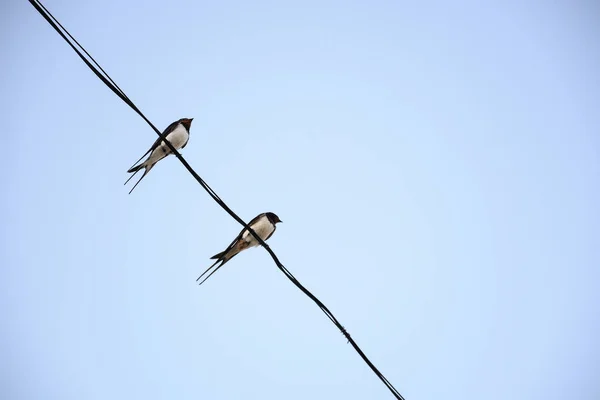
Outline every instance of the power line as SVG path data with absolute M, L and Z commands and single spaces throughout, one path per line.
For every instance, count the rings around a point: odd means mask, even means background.
M 216 193 L 192 168 L 187 162 L 165 137 L 137 107 L 87 51 L 38 0 L 28 0 L 34 7 L 71 47 L 96 76 L 139 115 L 157 134 L 189 172 L 214 200 L 220 206 L 233 218 L 252 234 L 260 244 L 270 255 L 279 269 L 284 273 L 289 280 L 314 302 L 341 332 L 359 355 L 398 400 L 404 400 L 404 398 L 368 358 L 328 308 L 296 279 L 290 271 L 281 263 L 276 255 L 272 250 L 238 215 L 234 213 Z M 89 59 L 83 55 L 82 50 Z

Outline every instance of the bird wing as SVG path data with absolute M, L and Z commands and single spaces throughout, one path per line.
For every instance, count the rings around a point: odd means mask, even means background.
M 132 166 L 129 170 L 130 170 L 136 166 L 141 160 L 158 147 L 162 140 L 160 136 L 153 144 L 148 151 L 141 156 Z M 165 137 L 175 129 L 179 123 L 179 120 L 170 124 L 162 133 Z
M 239 252 L 226 259 L 228 254 L 242 239 L 243 235 L 247 228 L 243 228 L 241 232 L 237 236 L 225 250 L 210 258 L 217 260 L 199 276 L 196 281 L 200 280 L 204 275 L 211 271 L 209 275 L 200 282 L 199 285 L 203 283 L 222 266 L 238 254 Z M 262 217 L 266 215 L 266 213 L 262 213 L 257 216 L 251 220 L 248 226 L 252 228 L 252 224 L 253 225 Z M 220 262 L 222 263 L 217 266 L 216 265 Z M 216 268 L 212 268 L 216 266 Z
M 162 135 L 166 137 L 171 132 L 176 129 L 176 128 L 180 122 L 179 120 L 172 123 L 163 131 Z M 149 150 L 148 151 L 148 152 L 152 151 L 158 147 L 162 141 L 163 140 L 160 136 L 153 144 Z
M 246 230 L 244 227 L 241 231 L 225 250 L 219 253 L 212 257 L 212 259 L 215 259 L 220 258 L 226 255 L 236 244 L 241 239 L 243 235 Z M 265 213 L 261 213 L 250 221 L 248 224 L 248 226 L 252 227 L 259 219 L 265 215 Z

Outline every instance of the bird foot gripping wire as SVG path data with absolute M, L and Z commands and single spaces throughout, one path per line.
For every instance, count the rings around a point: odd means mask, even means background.
M 336 327 L 338 327 L 363 360 L 390 391 L 397 400 L 405 400 L 402 396 L 367 357 L 324 304 L 302 285 L 281 263 L 275 254 L 259 235 L 236 214 L 227 205 L 207 183 L 198 175 L 181 155 L 164 133 L 158 130 L 93 58 L 44 6 L 39 0 L 28 0 L 32 5 L 68 44 L 99 79 L 145 121 L 155 132 L 159 137 L 160 143 L 164 143 L 168 148 L 179 160 L 187 170 L 217 204 L 222 208 L 233 218 L 252 234 L 259 244 L 263 246 L 270 255 L 277 266 L 290 280 L 295 285 L 306 295 L 318 305 Z M 187 129 L 189 134 L 189 125 Z
M 350 343 L 350 337 L 351 339 L 350 335 L 345 328 L 345 327 L 342 326 L 341 329 L 342 334 L 346 337 L 347 341 L 347 343 Z

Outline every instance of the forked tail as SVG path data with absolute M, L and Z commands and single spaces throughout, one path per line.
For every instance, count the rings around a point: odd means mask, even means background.
M 196 280 L 197 281 L 198 281 L 206 274 L 216 265 L 221 262 L 221 264 L 219 265 L 211 271 L 209 275 L 200 282 L 199 285 L 201 285 L 213 274 L 222 266 L 226 263 L 226 261 L 219 259 L 216 261 L 201 274 Z
M 225 250 L 225 251 L 218 253 L 211 257 L 211 259 L 219 259 L 225 254 L 227 250 Z
M 144 163 L 142 163 L 140 164 L 132 167 L 126 172 L 129 173 L 133 173 L 138 171 L 142 168 L 144 167 Z
M 154 165 L 147 166 L 143 163 L 138 166 L 134 167 L 133 167 L 127 172 L 133 172 L 133 173 L 125 183 L 126 184 L 143 168 L 145 168 L 144 172 L 140 179 L 138 180 L 128 194 L 132 194 L 131 193 L 141 181 L 147 175 Z

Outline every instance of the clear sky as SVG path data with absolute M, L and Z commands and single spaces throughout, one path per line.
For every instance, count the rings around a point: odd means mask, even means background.
M 160 130 L 181 117 L 194 117 L 185 159 L 246 222 L 265 210 L 276 212 L 283 221 L 269 242 L 281 261 L 334 312 L 358 343 L 407 400 L 598 399 L 600 360 L 600 49 L 599 6 L 590 1 L 407 2 L 399 1 L 77 1 L 49 0 L 44 4 L 86 47 Z M 225 248 L 242 228 L 212 201 L 173 156 L 161 161 L 130 196 L 126 171 L 156 138 L 156 134 L 89 71 L 28 2 L 3 2 L 0 14 L 0 106 L 5 152 L 0 161 L 1 204 L 0 335 L 0 397 L 4 399 L 386 399 L 393 398 L 318 308 L 286 279 L 263 249 L 252 249 L 235 258 L 199 288 L 194 280 L 210 263 L 209 257 Z

